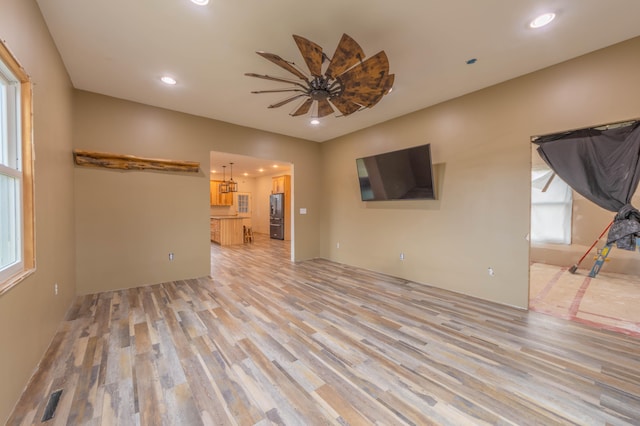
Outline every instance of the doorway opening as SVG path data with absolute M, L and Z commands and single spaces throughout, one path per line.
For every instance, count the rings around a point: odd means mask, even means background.
M 290 247 L 291 260 L 294 261 L 294 217 L 293 213 L 294 199 L 293 193 L 294 168 L 292 163 L 215 151 L 210 151 L 210 213 L 212 230 L 211 235 L 212 243 L 223 247 L 235 244 L 245 244 L 245 234 L 248 228 L 253 235 L 270 237 L 271 206 L 270 202 L 272 194 L 281 193 L 286 207 L 282 217 L 283 235 L 280 241 Z M 229 182 L 231 179 L 237 185 L 237 192 L 221 194 L 220 185 L 224 181 Z M 236 233 L 236 237 L 223 242 L 224 230 L 220 229 L 225 226 L 226 231 Z M 242 238 L 240 238 L 238 233 L 242 233 Z
M 597 239 L 616 214 L 598 206 L 570 188 L 549 169 L 536 150 L 537 146 L 532 143 L 530 259 L 529 298 L 529 309 L 535 311 L 599 328 L 640 337 L 640 310 L 636 309 L 640 302 L 640 253 L 613 249 L 610 258 L 595 277 L 589 277 L 598 251 L 606 245 L 606 232 L 601 239 Z M 636 192 L 632 201 L 635 206 L 640 202 L 640 193 Z M 594 241 L 596 245 L 588 252 Z

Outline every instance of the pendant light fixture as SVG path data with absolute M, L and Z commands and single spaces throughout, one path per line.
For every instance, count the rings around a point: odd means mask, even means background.
M 227 181 L 226 180 L 226 166 L 223 165 L 223 180 L 219 185 L 219 193 L 228 193 L 229 191 L 229 185 Z
M 232 172 L 233 162 L 230 163 L 231 173 L 230 181 L 227 182 L 227 192 L 237 192 L 238 190 L 238 184 L 233 179 Z

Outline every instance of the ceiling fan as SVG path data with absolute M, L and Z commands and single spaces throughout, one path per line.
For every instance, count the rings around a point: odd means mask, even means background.
M 305 99 L 290 115 L 299 116 L 312 111 L 312 115 L 319 118 L 335 113 L 334 106 L 344 117 L 365 108 L 371 108 L 380 101 L 385 94 L 389 93 L 394 81 L 394 75 L 389 73 L 389 63 L 386 54 L 382 51 L 365 60 L 365 55 L 361 47 L 348 34 L 343 34 L 332 58 L 328 58 L 319 45 L 298 35 L 292 35 L 310 72 L 309 76 L 293 63 L 285 60 L 277 55 L 260 51 L 256 53 L 295 75 L 299 80 L 252 73 L 246 73 L 245 75 L 258 78 L 292 84 L 294 86 L 283 89 L 254 91 L 250 93 L 264 93 L 293 92 L 293 95 L 279 102 L 269 105 L 269 108 L 276 108 L 300 99 Z M 326 60 L 329 64 L 323 72 L 323 64 Z

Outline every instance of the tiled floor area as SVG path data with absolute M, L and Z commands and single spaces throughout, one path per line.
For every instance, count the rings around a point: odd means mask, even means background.
M 606 272 L 605 268 L 594 278 L 588 277 L 589 269 L 578 269 L 575 274 L 571 274 L 567 267 L 563 267 L 533 262 L 530 267 L 530 309 L 539 312 L 597 327 L 622 333 L 640 338 L 640 276 L 628 275 Z

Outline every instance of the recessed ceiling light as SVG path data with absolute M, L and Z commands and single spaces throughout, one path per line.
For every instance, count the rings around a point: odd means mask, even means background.
M 261 168 L 257 170 L 260 172 L 264 172 L 264 170 L 265 169 Z
M 208 4 L 209 2 L 209 0 L 191 0 L 192 2 L 193 3 L 197 5 L 204 6 Z
M 276 168 L 278 168 L 278 166 L 279 165 L 275 164 L 271 167 Z
M 544 26 L 548 24 L 552 21 L 553 21 L 555 17 L 555 13 L 546 13 L 539 16 L 532 21 L 531 20 L 530 27 L 533 28 L 539 28 Z
M 169 76 L 164 76 L 160 78 L 162 82 L 168 85 L 174 85 L 178 82 L 175 79 Z
M 320 124 L 320 121 L 317 119 L 313 119 L 309 122 L 311 123 L 309 124 L 316 125 Z

